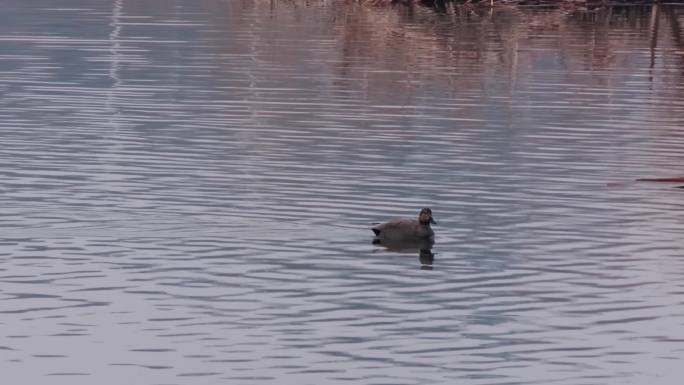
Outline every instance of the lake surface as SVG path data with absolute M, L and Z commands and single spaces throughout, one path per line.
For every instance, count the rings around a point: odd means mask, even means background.
M 4 0 L 0 24 L 0 372 L 14 384 L 598 384 L 679 384 L 684 374 L 684 191 L 671 184 L 634 182 L 635 178 L 684 176 L 684 6 L 618 8 L 588 12 L 534 8 L 461 11 L 417 7 L 371 7 L 339 1 L 159 0 Z M 431 207 L 438 223 L 433 248 L 394 249 L 372 244 L 371 224 L 397 216 L 416 216 L 421 207 Z

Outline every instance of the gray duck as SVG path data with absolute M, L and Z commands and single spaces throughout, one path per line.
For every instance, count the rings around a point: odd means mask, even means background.
M 433 237 L 434 233 L 430 226 L 432 224 L 436 224 L 433 218 L 431 208 L 423 208 L 420 212 L 418 219 L 398 218 L 375 226 L 371 229 L 375 233 L 376 239 L 383 240 L 406 241 L 425 239 L 429 239 Z

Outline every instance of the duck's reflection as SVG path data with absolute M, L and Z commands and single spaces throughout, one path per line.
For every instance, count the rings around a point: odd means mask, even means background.
M 418 257 L 421 264 L 421 269 L 431 269 L 434 261 L 434 253 L 431 251 L 435 241 L 431 237 L 430 239 L 404 240 L 391 240 L 377 239 L 377 238 L 373 240 L 373 244 L 383 246 L 388 251 L 400 253 L 405 253 L 418 254 Z

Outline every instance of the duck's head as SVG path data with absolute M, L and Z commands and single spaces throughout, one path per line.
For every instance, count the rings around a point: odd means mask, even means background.
M 432 224 L 436 224 L 436 223 L 433 218 L 431 209 L 429 208 L 423 208 L 420 213 L 418 219 L 421 224 L 426 225 Z

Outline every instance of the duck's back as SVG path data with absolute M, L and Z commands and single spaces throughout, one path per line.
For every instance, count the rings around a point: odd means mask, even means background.
M 430 237 L 435 234 L 429 226 L 421 225 L 416 219 L 398 218 L 378 225 L 372 228 L 373 231 L 378 238 L 385 239 L 393 239 L 398 240 L 416 238 L 425 238 Z

